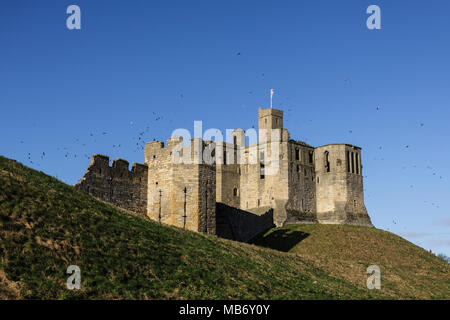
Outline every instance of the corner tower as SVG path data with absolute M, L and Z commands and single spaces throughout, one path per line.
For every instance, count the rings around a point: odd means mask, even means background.
M 319 223 L 332 224 L 348 224 L 372 226 L 372 224 L 364 203 L 363 185 L 363 181 L 361 159 L 361 148 L 352 145 L 344 144 L 330 144 L 316 148 L 314 152 L 315 158 L 317 214 L 317 219 Z

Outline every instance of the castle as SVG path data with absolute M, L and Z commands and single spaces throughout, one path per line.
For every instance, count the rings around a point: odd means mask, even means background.
M 94 155 L 84 177 L 74 186 L 102 200 L 159 222 L 199 232 L 203 232 L 241 241 L 247 241 L 259 233 L 275 225 L 280 226 L 293 223 L 310 223 L 372 225 L 364 203 L 361 148 L 348 144 L 330 144 L 318 147 L 312 147 L 304 142 L 291 140 L 287 129 L 283 128 L 283 111 L 270 108 L 266 109 L 258 108 L 258 135 L 256 143 L 247 145 L 248 131 L 237 129 L 232 131 L 233 143 L 220 141 L 204 141 L 200 138 L 192 138 L 189 145 L 184 145 L 181 137 L 174 136 L 169 138 L 166 145 L 158 140 L 146 143 L 144 164 L 134 163 L 130 172 L 128 161 L 120 159 L 114 160 L 111 167 L 107 156 Z

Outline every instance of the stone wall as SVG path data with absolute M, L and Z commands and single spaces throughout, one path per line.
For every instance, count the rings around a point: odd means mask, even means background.
M 254 213 L 229 206 L 222 203 L 217 203 L 216 213 L 217 221 L 217 236 L 236 241 L 247 242 L 261 233 L 273 227 L 274 227 L 273 220 L 273 209 L 269 207 L 260 207 L 258 213 Z
M 146 215 L 147 209 L 147 183 L 148 167 L 144 164 L 133 163 L 131 172 L 129 169 L 129 165 L 128 161 L 120 159 L 114 160 L 112 166 L 109 166 L 109 157 L 97 154 L 92 156 L 90 165 L 88 167 L 86 172 L 82 178 L 74 187 L 80 189 L 97 198 L 115 205 L 119 207 L 142 215 Z
M 287 215 L 285 223 L 308 223 L 317 222 L 316 215 L 316 188 L 315 177 L 314 154 L 314 148 L 301 141 L 293 141 L 291 140 L 289 144 L 288 154 L 289 160 L 289 200 L 286 206 Z

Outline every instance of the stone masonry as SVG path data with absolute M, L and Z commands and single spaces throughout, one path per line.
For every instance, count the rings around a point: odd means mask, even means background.
M 166 144 L 156 140 L 145 145 L 145 164 L 133 164 L 131 172 L 127 160 L 116 159 L 110 167 L 108 156 L 94 155 L 87 171 L 76 187 L 104 201 L 148 217 L 159 222 L 195 231 L 213 234 L 245 242 L 274 225 L 279 226 L 295 223 L 351 224 L 373 226 L 364 203 L 361 148 L 348 144 L 331 144 L 318 147 L 309 146 L 306 142 L 291 140 L 287 129 L 283 128 L 283 111 L 275 109 L 258 109 L 258 143 L 246 146 L 246 139 L 249 133 L 241 129 L 233 130 L 233 143 L 205 141 L 195 137 L 188 145 L 184 145 L 181 137 L 170 137 Z M 206 153 L 213 161 L 204 161 Z

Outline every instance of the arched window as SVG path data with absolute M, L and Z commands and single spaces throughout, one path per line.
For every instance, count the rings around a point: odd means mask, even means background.
M 238 189 L 235 187 L 233 190 L 233 196 L 236 196 L 234 197 L 238 196 Z
M 324 156 L 324 161 L 326 172 L 330 172 L 330 168 L 329 153 L 328 151 L 325 151 Z

